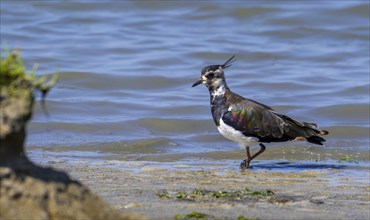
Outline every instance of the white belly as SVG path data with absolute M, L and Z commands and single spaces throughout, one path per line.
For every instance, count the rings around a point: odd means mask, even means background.
M 221 117 L 220 121 L 220 125 L 217 127 L 219 131 L 224 137 L 237 143 L 242 147 L 250 146 L 254 145 L 258 143 L 259 139 L 255 137 L 248 137 L 244 135 L 240 131 L 236 130 L 232 127 L 224 123 Z

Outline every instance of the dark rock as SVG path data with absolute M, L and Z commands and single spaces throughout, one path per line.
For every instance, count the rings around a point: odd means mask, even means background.
M 111 219 L 144 219 L 136 215 L 123 213 L 116 210 L 91 192 L 79 182 L 70 178 L 65 172 L 39 166 L 31 162 L 24 153 L 24 142 L 26 135 L 26 126 L 32 114 L 32 108 L 34 99 L 32 92 L 28 87 L 22 88 L 18 88 L 10 95 L 5 87 L 0 87 L 0 175 L 0 219 Z

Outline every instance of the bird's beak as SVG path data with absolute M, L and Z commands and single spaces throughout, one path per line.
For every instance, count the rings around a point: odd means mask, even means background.
M 198 86 L 196 85 L 202 84 L 202 79 L 199 79 L 199 80 L 195 82 L 192 86 L 193 87 Z

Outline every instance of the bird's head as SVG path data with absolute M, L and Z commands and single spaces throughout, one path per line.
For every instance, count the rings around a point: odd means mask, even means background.
M 208 87 L 216 87 L 220 84 L 225 82 L 224 73 L 224 69 L 225 69 L 231 66 L 231 65 L 235 60 L 235 55 L 234 55 L 223 64 L 221 65 L 211 65 L 207 66 L 202 69 L 200 79 L 193 84 L 192 87 L 194 87 L 200 84 L 204 84 Z

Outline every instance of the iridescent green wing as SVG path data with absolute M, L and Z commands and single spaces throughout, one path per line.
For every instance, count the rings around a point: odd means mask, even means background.
M 258 137 L 264 137 L 279 138 L 283 136 L 285 128 L 287 129 L 283 120 L 272 112 L 271 109 L 267 109 L 266 107 L 250 101 L 245 101 L 247 102 L 243 102 L 229 106 L 228 112 L 223 115 L 222 120 L 227 124 L 242 132 L 246 135 Z

